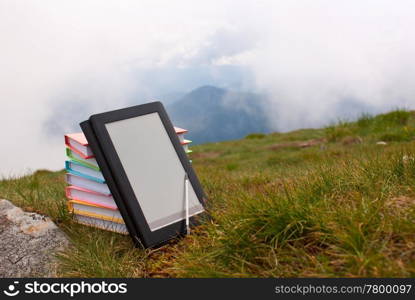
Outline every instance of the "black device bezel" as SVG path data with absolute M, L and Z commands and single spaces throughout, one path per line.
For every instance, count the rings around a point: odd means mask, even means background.
M 205 207 L 205 195 L 198 179 L 181 144 L 172 124 L 161 102 L 153 102 L 145 104 L 98 114 L 92 115 L 89 119 L 90 125 L 95 135 L 98 145 L 90 145 L 93 152 L 98 151 L 103 154 L 101 158 L 96 160 L 100 166 L 100 160 L 105 159 L 105 163 L 111 173 L 109 177 L 103 172 L 104 177 L 109 184 L 110 191 L 113 192 L 111 187 L 116 187 L 116 192 L 112 195 L 119 199 L 115 199 L 117 203 L 121 201 L 125 206 L 127 213 L 126 217 L 132 219 L 127 221 L 135 226 L 142 244 L 146 247 L 153 247 L 161 244 L 177 236 L 185 233 L 186 229 L 185 220 L 182 220 L 157 230 L 151 231 L 142 210 L 138 200 L 136 197 L 120 159 L 111 140 L 111 138 L 106 128 L 106 124 L 157 112 L 179 158 L 200 203 Z M 191 218 L 191 224 L 196 223 L 197 216 Z

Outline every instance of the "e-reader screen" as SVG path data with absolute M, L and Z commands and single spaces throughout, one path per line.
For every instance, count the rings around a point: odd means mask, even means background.
M 104 124 L 106 128 L 136 197 L 151 231 L 156 230 L 185 219 L 186 215 L 185 190 L 185 170 L 158 113 L 155 112 L 131 118 Z M 200 213 L 204 210 L 190 182 L 188 186 L 189 215 L 192 216 Z

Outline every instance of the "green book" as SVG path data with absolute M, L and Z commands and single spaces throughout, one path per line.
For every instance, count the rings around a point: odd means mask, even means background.
M 67 157 L 74 161 L 75 161 L 83 165 L 93 169 L 97 171 L 100 171 L 100 169 L 97 162 L 95 158 L 84 159 L 79 155 L 71 150 L 70 148 L 66 148 L 66 153 Z

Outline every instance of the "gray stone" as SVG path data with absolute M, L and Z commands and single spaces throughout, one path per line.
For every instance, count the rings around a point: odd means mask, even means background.
M 0 200 L 0 277 L 55 277 L 57 264 L 55 254 L 64 249 L 68 246 L 68 240 L 65 234 L 47 217 L 34 213 L 25 212 L 6 200 Z

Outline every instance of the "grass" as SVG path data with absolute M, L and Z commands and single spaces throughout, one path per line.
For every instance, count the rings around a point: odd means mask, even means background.
M 128 237 L 75 224 L 66 211 L 64 189 L 64 172 L 39 171 L 25 177 L 0 181 L 0 198 L 6 198 L 28 210 L 47 214 L 65 231 L 72 241 L 72 247 L 60 255 L 60 275 L 75 277 L 308 277 L 414 277 L 415 272 L 415 116 L 413 112 L 398 110 L 377 116 L 364 115 L 355 122 L 343 122 L 321 129 L 306 129 L 293 132 L 251 136 L 241 140 L 193 146 L 192 161 L 209 198 L 208 209 L 213 219 L 195 229 L 191 235 L 157 249 L 134 249 Z M 304 147 L 299 145 L 311 140 L 321 141 Z M 387 145 L 376 145 L 377 141 L 386 141 Z

